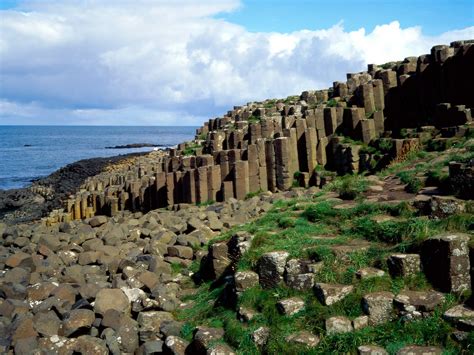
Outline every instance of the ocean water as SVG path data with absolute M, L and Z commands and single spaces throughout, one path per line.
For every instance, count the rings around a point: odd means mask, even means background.
M 35 179 L 46 176 L 66 165 L 82 159 L 100 157 L 106 157 L 130 153 L 152 151 L 154 148 L 112 149 L 104 149 L 108 147 L 138 143 L 148 143 L 168 147 L 189 140 L 194 137 L 196 127 L 190 127 L 154 126 L 150 127 L 88 126 L 0 126 L 0 189 L 8 189 L 26 187 Z

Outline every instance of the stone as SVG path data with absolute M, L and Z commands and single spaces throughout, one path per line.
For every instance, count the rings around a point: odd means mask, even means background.
M 167 251 L 169 256 L 173 257 L 177 257 L 185 259 L 193 259 L 193 249 L 190 247 L 173 245 L 175 246 L 169 246 Z
M 235 290 L 238 292 L 242 292 L 249 288 L 257 286 L 259 283 L 259 278 L 258 274 L 252 271 L 243 271 L 239 272 L 236 272 L 234 275 Z
M 432 216 L 439 218 L 445 218 L 449 216 L 457 213 L 461 213 L 465 212 L 465 202 L 452 196 L 432 196 L 430 200 L 429 206 L 430 210 Z
M 460 304 L 453 307 L 449 309 L 443 314 L 443 318 L 448 321 L 459 327 L 470 331 L 474 330 L 474 309 L 464 304 Z
M 362 279 L 362 280 L 371 278 L 376 277 L 382 277 L 386 274 L 383 270 L 371 267 L 366 267 L 358 270 L 356 273 L 357 278 Z
M 155 340 L 151 341 L 148 341 L 143 344 L 142 343 L 141 349 L 143 354 L 145 355 L 158 354 L 163 353 L 163 348 L 164 342 L 160 340 Z
M 237 312 L 238 319 L 242 322 L 248 322 L 252 320 L 257 314 L 258 313 L 254 310 L 246 307 L 240 306 Z
M 452 234 L 444 234 L 433 237 L 423 242 L 421 256 L 424 272 L 427 278 L 433 286 L 443 292 L 454 292 L 458 293 L 470 290 L 471 288 L 470 264 L 468 244 L 470 240 L 470 235 L 459 233 Z
M 90 329 L 95 320 L 95 315 L 93 311 L 86 309 L 75 309 L 68 313 L 65 317 L 62 324 L 63 332 L 65 336 L 69 336 L 78 330 L 86 328 Z
M 236 355 L 236 353 L 231 347 L 226 344 L 216 344 L 212 346 L 207 350 L 206 355 Z
M 210 347 L 213 343 L 217 341 L 222 339 L 224 335 L 224 330 L 220 328 L 201 327 L 197 327 L 197 328 L 194 334 L 193 341 L 190 346 L 193 352 L 198 354 L 199 353 L 205 353 Z
M 262 326 L 255 330 L 251 335 L 252 340 L 255 344 L 256 346 L 260 348 L 264 346 L 267 342 L 270 335 L 270 330 L 268 327 L 264 327 Z
M 288 335 L 285 339 L 287 342 L 292 343 L 310 348 L 313 348 L 317 346 L 320 341 L 320 338 L 316 335 L 310 332 L 306 331 L 301 331 Z
M 318 298 L 322 304 L 328 306 L 333 304 L 341 300 L 351 293 L 353 289 L 352 285 L 327 284 L 324 283 L 317 283 L 315 286 L 315 292 Z
M 341 316 L 337 316 L 326 319 L 325 324 L 326 331 L 327 335 L 331 335 L 343 333 L 347 333 L 353 331 L 353 329 L 351 321 L 347 317 Z
M 284 251 L 274 251 L 262 255 L 258 261 L 258 265 L 257 265 L 260 283 L 264 288 L 270 288 L 274 287 L 283 280 L 283 274 L 285 270 L 286 260 L 289 254 Z
M 128 314 L 131 308 L 130 303 L 128 298 L 122 290 L 118 289 L 101 289 L 96 295 L 94 306 L 94 311 L 99 314 L 104 315 L 106 311 L 111 309 L 116 310 L 122 313 Z
M 174 319 L 171 313 L 162 311 L 147 311 L 145 312 L 140 312 L 138 315 L 137 320 L 139 327 L 140 341 L 156 340 L 160 333 L 161 322 Z
M 90 218 L 89 224 L 94 228 L 99 227 L 107 223 L 107 217 L 105 216 L 96 216 L 91 219 Z
M 165 350 L 167 350 L 167 353 L 171 353 L 173 355 L 184 355 L 189 344 L 188 342 L 181 338 L 177 336 L 168 336 L 165 340 Z
M 291 316 L 297 313 L 303 309 L 305 305 L 304 301 L 301 298 L 297 297 L 294 297 L 282 300 L 281 300 L 277 302 L 277 307 L 280 313 L 283 314 L 287 316 Z
M 374 325 L 382 324 L 391 320 L 392 318 L 393 305 L 393 301 L 394 295 L 390 292 L 383 291 L 379 292 L 376 292 L 365 295 L 362 300 L 362 306 L 364 311 L 369 317 L 369 324 Z
M 443 354 L 443 350 L 441 348 L 432 346 L 425 346 L 409 345 L 411 346 L 406 346 L 400 349 L 396 354 L 399 355 L 439 355 Z
M 354 330 L 358 330 L 368 326 L 369 324 L 369 317 L 367 316 L 359 316 L 352 321 L 352 325 L 354 329 Z
M 416 311 L 425 312 L 430 312 L 443 303 L 445 299 L 444 295 L 442 293 L 434 291 L 416 291 L 404 290 L 399 293 L 393 300 L 395 306 L 403 311 L 408 311 L 414 308 Z
M 413 276 L 420 272 L 420 255 L 416 254 L 393 254 L 388 258 L 387 263 L 390 273 L 392 277 L 402 277 Z
M 50 311 L 43 313 L 38 313 L 33 317 L 34 326 L 35 330 L 40 334 L 44 336 L 50 336 L 57 335 L 61 325 L 61 321 L 60 320 L 54 311 Z
M 358 354 L 361 355 L 386 355 L 390 354 L 383 348 L 375 345 L 363 345 L 358 347 Z

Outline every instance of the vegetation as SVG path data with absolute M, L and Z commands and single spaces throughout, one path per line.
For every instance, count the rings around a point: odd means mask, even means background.
M 386 261 L 389 255 L 399 252 L 417 252 L 422 242 L 431 236 L 447 231 L 473 232 L 474 226 L 471 213 L 461 213 L 435 220 L 422 215 L 408 203 L 389 204 L 364 202 L 363 198 L 369 183 L 365 177 L 358 175 L 338 176 L 319 193 L 274 202 L 271 210 L 257 220 L 238 226 L 216 239 L 224 240 L 240 229 L 254 235 L 251 247 L 236 264 L 237 271 L 256 270 L 257 262 L 264 253 L 277 250 L 286 250 L 291 258 L 301 258 L 323 263 L 321 269 L 315 276 L 315 282 L 350 284 L 354 286 L 354 292 L 332 306 L 323 306 L 312 291 L 297 291 L 282 285 L 274 289 L 250 288 L 240 294 L 236 305 L 228 301 L 228 288 L 210 283 L 203 283 L 195 296 L 190 296 L 193 306 L 177 312 L 177 317 L 185 322 L 182 331 L 182 336 L 191 341 L 193 328 L 198 325 L 225 328 L 224 340 L 241 354 L 259 354 L 262 350 L 256 348 L 251 337 L 252 333 L 261 326 L 270 327 L 270 337 L 263 351 L 267 353 L 302 354 L 341 354 L 356 353 L 358 345 L 376 344 L 385 348 L 392 355 L 405 345 L 413 344 L 442 346 L 447 354 L 461 354 L 461 345 L 449 336 L 455 329 L 442 318 L 444 310 L 465 300 L 467 296 L 446 295 L 445 303 L 429 316 L 409 322 L 395 321 L 343 334 L 325 335 L 325 320 L 332 316 L 344 316 L 353 319 L 363 314 L 361 300 L 365 294 L 378 291 L 390 291 L 396 294 L 403 290 L 424 290 L 432 288 L 422 272 L 402 279 L 389 277 Z M 466 139 L 453 144 L 451 149 L 442 155 L 417 149 L 408 150 L 403 158 L 393 163 L 379 175 L 392 174 L 399 177 L 411 192 L 419 191 L 424 185 L 447 186 L 447 166 L 451 160 L 466 161 L 474 157 L 473 143 Z M 288 342 L 284 338 L 298 330 L 306 330 L 322 336 L 319 345 L 312 350 Z M 280 314 L 275 305 L 280 299 L 299 295 L 305 302 L 305 310 L 289 317 Z M 360 280 L 355 275 L 361 267 L 375 267 L 385 271 L 385 276 Z M 238 320 L 236 311 L 240 306 L 256 310 L 257 315 L 246 324 Z M 372 154 L 387 152 L 392 149 L 390 140 L 380 140 Z M 342 204 L 329 192 L 336 192 L 340 197 L 351 201 Z M 318 175 L 333 174 L 317 166 Z M 474 340 L 472 332 L 466 341 Z M 293 178 L 299 180 L 299 171 Z M 257 194 L 249 194 L 248 199 Z

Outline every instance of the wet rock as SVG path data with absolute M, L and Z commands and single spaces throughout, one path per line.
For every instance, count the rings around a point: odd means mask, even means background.
M 327 284 L 324 283 L 317 283 L 315 286 L 315 292 L 318 298 L 322 304 L 328 306 L 333 304 L 341 300 L 351 293 L 353 289 L 352 285 Z
M 369 317 L 369 324 L 374 325 L 381 324 L 391 320 L 392 318 L 393 305 L 393 301 L 394 295 L 390 292 L 381 291 L 383 292 L 376 292 L 365 295 L 362 300 L 362 306 L 364 311 Z
M 270 329 L 267 327 L 260 327 L 254 331 L 251 335 L 252 340 L 258 348 L 264 347 L 267 342 L 270 335 Z
M 304 301 L 301 298 L 297 297 L 291 297 L 293 298 L 284 299 L 277 302 L 277 307 L 280 313 L 287 316 L 291 316 L 297 313 L 303 309 L 305 305 Z
M 259 284 L 259 278 L 258 274 L 252 271 L 244 271 L 240 272 L 236 272 L 234 275 L 235 290 L 238 292 L 242 292 L 249 288 L 256 286 Z
M 406 346 L 401 349 L 397 352 L 397 355 L 439 355 L 443 354 L 443 350 L 440 348 L 432 346 L 423 346 L 409 345 L 411 346 Z
M 358 347 L 358 354 L 361 355 L 388 355 L 388 353 L 384 348 L 374 345 L 363 345 Z
M 326 331 L 328 335 L 332 335 L 336 334 L 345 333 L 353 331 L 352 323 L 351 322 L 347 317 L 341 316 L 335 316 L 337 317 L 333 317 L 326 319 L 325 323 Z
M 262 255 L 258 261 L 258 265 L 257 265 L 260 283 L 264 288 L 270 288 L 274 287 L 283 280 L 283 274 L 285 270 L 286 260 L 289 254 L 283 251 L 274 251 Z
M 420 256 L 417 254 L 393 254 L 388 258 L 387 263 L 390 273 L 392 277 L 402 277 L 413 276 L 420 272 L 421 269 L 420 264 Z
M 130 303 L 128 298 L 122 290 L 118 289 L 101 289 L 96 295 L 94 310 L 96 313 L 104 315 L 106 311 L 111 309 L 116 310 L 120 312 L 128 314 L 130 311 Z

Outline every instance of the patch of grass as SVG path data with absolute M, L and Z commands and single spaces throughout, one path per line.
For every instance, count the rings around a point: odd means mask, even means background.
M 348 200 L 352 200 L 359 196 L 361 193 L 365 192 L 368 186 L 367 182 L 364 178 L 359 175 L 345 175 L 345 176 L 338 178 L 330 184 L 330 190 L 337 192 L 342 199 Z

